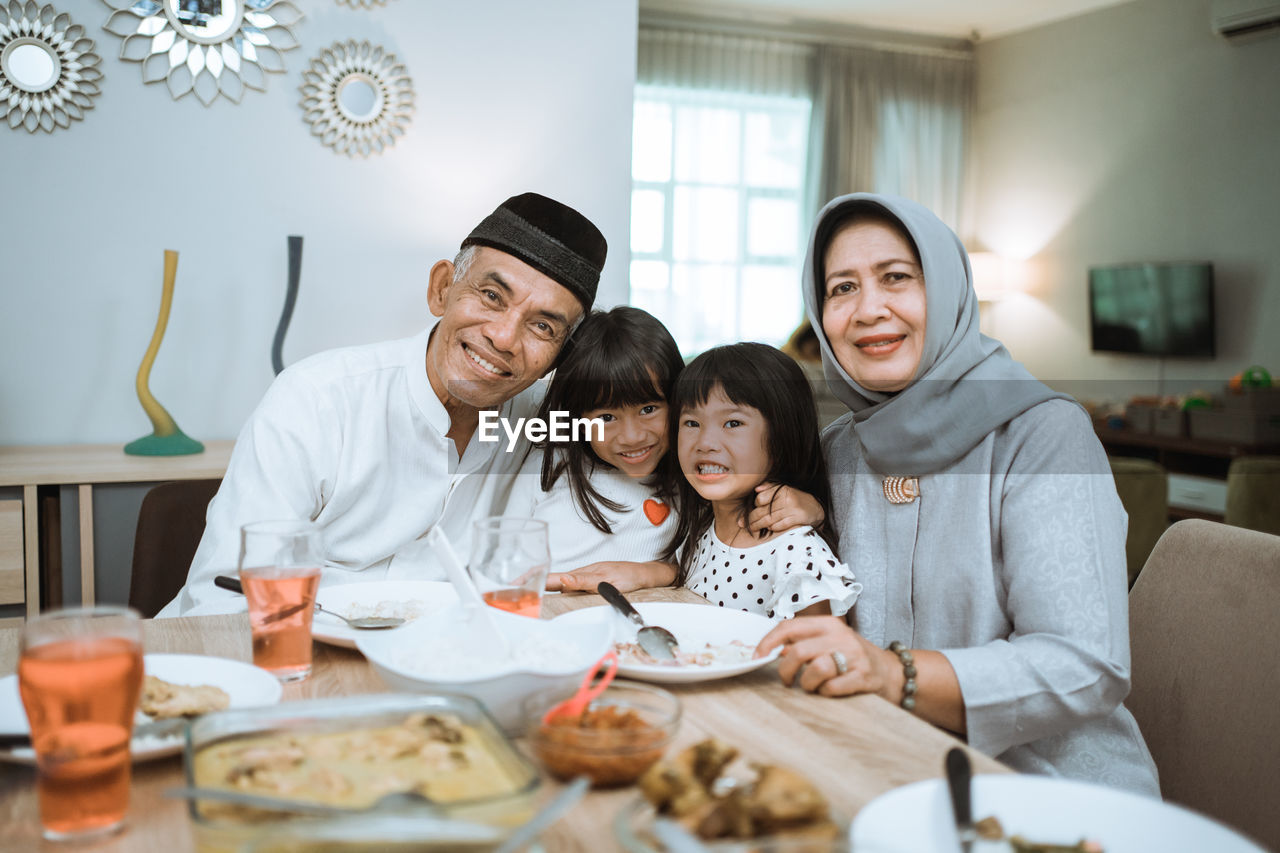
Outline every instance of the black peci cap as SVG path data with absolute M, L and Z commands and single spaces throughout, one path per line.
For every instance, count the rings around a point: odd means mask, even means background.
M 591 309 L 607 254 L 607 242 L 598 228 L 577 210 L 537 193 L 525 193 L 508 199 L 477 225 L 461 244 L 462 249 L 472 245 L 490 247 L 514 256 L 568 289 L 578 298 L 587 312 Z

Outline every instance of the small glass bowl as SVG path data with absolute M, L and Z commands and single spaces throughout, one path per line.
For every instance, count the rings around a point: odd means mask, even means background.
M 572 695 L 559 691 L 548 691 L 529 697 L 524 704 L 527 740 L 539 762 L 553 777 L 564 780 L 586 775 L 595 787 L 618 787 L 632 784 L 663 756 L 679 726 L 681 711 L 679 700 L 668 691 L 642 684 L 620 680 L 613 683 L 589 705 L 589 712 L 615 707 L 620 712 L 632 711 L 644 725 L 628 728 L 585 728 L 574 725 L 550 725 L 543 722 L 543 717 L 550 708 Z

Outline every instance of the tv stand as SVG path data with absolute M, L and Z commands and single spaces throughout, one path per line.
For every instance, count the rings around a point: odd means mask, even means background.
M 1240 456 L 1280 453 L 1280 444 L 1254 444 L 1214 441 L 1182 436 L 1166 436 L 1140 432 L 1125 428 L 1119 429 L 1108 427 L 1104 421 L 1094 420 L 1094 429 L 1108 455 L 1139 457 L 1153 460 L 1161 465 L 1172 475 L 1183 474 L 1225 481 L 1231 461 Z M 1170 519 L 1195 518 L 1222 521 L 1221 514 L 1170 506 L 1169 511 Z

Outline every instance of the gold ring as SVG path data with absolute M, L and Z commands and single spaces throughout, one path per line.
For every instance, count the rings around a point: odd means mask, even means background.
M 836 668 L 837 674 L 841 676 L 847 673 L 848 669 L 848 663 L 846 657 L 839 651 L 832 651 L 830 654 Z

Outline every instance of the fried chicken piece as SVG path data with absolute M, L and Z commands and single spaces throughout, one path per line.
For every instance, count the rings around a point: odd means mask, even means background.
M 760 832 L 769 833 L 786 827 L 810 823 L 827 818 L 828 806 L 825 798 L 808 779 L 788 768 L 771 765 L 757 765 L 758 778 L 750 789 L 748 804 L 753 822 Z
M 723 771 L 740 754 L 737 749 L 714 739 L 707 739 L 691 747 L 693 773 L 703 786 L 710 790 Z
M 144 681 L 140 705 L 143 712 L 155 719 L 165 719 L 183 716 L 192 716 L 228 708 L 230 696 L 219 687 L 208 685 L 190 686 L 170 683 L 154 676 L 146 675 Z
M 710 794 L 692 774 L 691 766 L 681 763 L 678 759 L 659 762 L 648 769 L 641 777 L 638 784 L 642 792 L 657 811 L 681 817 L 689 814 L 711 800 Z
M 736 749 L 714 740 L 706 740 L 682 751 L 670 760 L 660 762 L 649 768 L 639 781 L 640 790 L 658 811 L 680 817 L 690 815 L 712 799 L 710 789 L 721 772 L 738 754 Z
M 746 839 L 754 837 L 753 824 L 747 793 L 743 788 L 733 788 L 725 795 L 707 803 L 690 817 L 695 819 L 682 821 L 695 835 L 705 840 L 720 838 L 733 838 Z

